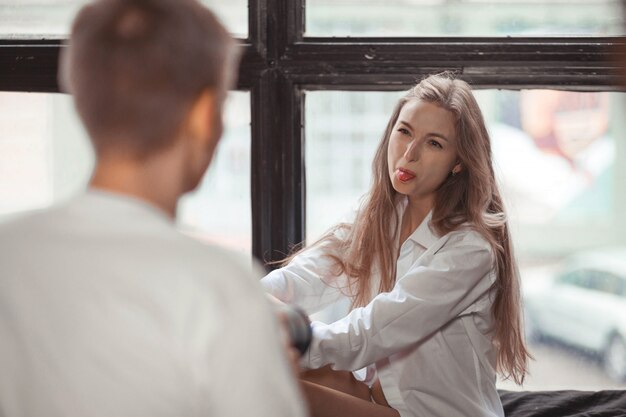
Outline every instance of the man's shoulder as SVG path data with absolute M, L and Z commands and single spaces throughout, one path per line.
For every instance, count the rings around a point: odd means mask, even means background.
M 11 239 L 15 239 L 19 237 L 23 237 L 36 231 L 47 224 L 54 223 L 54 219 L 57 214 L 59 207 L 52 207 L 54 208 L 37 209 L 33 209 L 17 213 L 10 215 L 1 222 L 0 223 L 0 240 Z
M 27 256 L 55 263 L 59 260 L 67 260 L 69 266 L 77 262 L 86 265 L 98 265 L 101 269 L 103 261 L 111 269 L 124 268 L 138 272 L 147 271 L 159 276 L 175 277 L 194 285 L 204 287 L 208 285 L 213 287 L 238 288 L 243 291 L 260 279 L 262 273 L 251 257 L 198 239 L 180 232 L 172 221 L 148 208 L 136 204 L 112 205 L 106 200 L 98 201 L 80 199 L 46 209 L 22 214 L 0 225 L 0 246 L 4 249 L 0 257 L 12 265 Z
M 249 295 L 256 296 L 260 289 L 260 280 L 263 274 L 259 265 L 250 256 L 210 243 L 203 242 L 177 231 L 167 239 L 168 243 L 161 247 L 163 256 L 154 260 L 158 267 L 167 270 L 175 271 L 179 279 L 187 282 L 201 291 L 205 290 L 224 295 L 236 295 L 241 297 Z
M 212 243 L 208 243 L 174 230 L 171 237 L 172 241 L 173 250 L 191 262 L 198 262 L 213 269 L 218 266 L 221 266 L 234 269 L 246 269 L 246 256 L 233 250 L 222 247 Z

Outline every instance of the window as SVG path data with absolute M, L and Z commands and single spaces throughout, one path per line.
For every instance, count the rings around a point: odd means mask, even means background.
M 218 146 L 216 155 L 200 185 L 195 191 L 182 197 L 177 208 L 177 223 L 181 230 L 203 240 L 219 244 L 244 253 L 251 254 L 250 154 L 250 121 L 249 117 L 250 101 L 249 94 L 242 92 L 231 92 L 226 104 L 225 125 L 225 132 Z
M 227 159 L 213 168 L 243 166 L 249 158 L 250 213 L 242 211 L 235 216 L 250 220 L 218 229 L 206 208 L 208 195 L 232 179 L 246 189 L 243 170 L 233 178 L 206 179 L 200 192 L 181 201 L 181 227 L 204 235 L 223 236 L 226 229 L 259 260 L 280 260 L 293 246 L 318 235 L 350 209 L 368 186 L 369 158 L 397 96 L 425 74 L 452 69 L 479 90 L 482 108 L 489 120 L 495 147 L 500 155 L 498 167 L 508 195 L 525 287 L 547 287 L 566 258 L 596 247 L 624 245 L 626 201 L 623 185 L 626 161 L 621 86 L 620 48 L 625 51 L 622 3 L 614 0 L 540 1 L 418 0 L 369 1 L 291 0 L 255 0 L 240 2 L 212 2 L 232 32 L 242 38 L 243 57 L 238 79 L 239 98 L 233 99 L 241 109 L 249 104 L 250 138 L 245 137 L 247 118 L 232 128 L 239 136 L 218 151 Z M 0 0 L 0 92 L 0 106 L 13 108 L 28 92 L 57 93 L 57 60 L 66 32 L 68 11 L 81 1 Z M 598 362 L 598 352 L 590 356 L 560 343 L 533 344 L 533 353 L 539 358 L 531 367 L 532 378 L 524 389 L 583 389 L 624 388 L 624 384 L 609 380 Z M 31 169 L 10 174 L 32 181 L 32 196 L 18 207 L 14 197 L 0 199 L 2 213 L 13 213 L 27 206 L 46 205 L 56 194 L 44 145 L 21 141 L 18 145 L 32 148 L 17 151 L 34 158 Z M 525 126 L 521 113 L 535 111 L 549 119 L 553 137 L 567 138 L 555 153 L 537 126 Z M 10 147 L 19 142 L 2 131 L 1 141 Z M 86 169 L 83 161 L 63 168 L 75 172 Z M 9 193 L 12 182 L 0 180 L 0 192 Z M 543 105 L 553 99 L 562 104 L 551 110 Z M 234 205 L 246 200 L 242 195 L 231 195 Z M 69 184 L 75 173 L 64 172 Z M 7 173 L 12 160 L 0 167 Z M 564 328 L 565 319 L 552 327 Z M 576 379 L 566 369 L 576 369 Z
M 93 169 L 94 157 L 90 144 L 74 110 L 71 98 L 67 95 L 57 94 L 0 92 L 0 200 L 0 221 L 7 220 L 25 211 L 40 209 L 69 199 L 86 185 Z M 225 122 L 226 130 L 211 166 L 198 189 L 180 199 L 177 216 L 178 227 L 184 232 L 206 241 L 216 242 L 242 252 L 250 254 L 251 240 L 249 94 L 242 92 L 231 92 L 226 105 Z
M 23 211 L 40 209 L 56 202 L 65 200 L 85 186 L 89 178 L 93 165 L 93 154 L 85 133 L 74 111 L 70 96 L 58 94 L 0 92 L 0 191 L 0 221 L 9 218 Z
M 0 0 L 0 38 L 29 39 L 43 39 L 66 38 L 70 31 L 72 19 L 80 8 L 89 2 L 85 0 Z M 200 0 L 213 10 L 235 36 L 246 37 L 247 33 L 247 6 L 245 0 Z
M 601 271 L 593 271 L 590 278 L 591 284 L 591 288 L 599 292 L 615 296 L 620 296 L 623 291 L 623 283 L 621 279 L 613 274 Z
M 557 278 L 565 259 L 592 246 L 626 245 L 626 238 L 615 239 L 611 230 L 626 228 L 626 220 L 620 215 L 618 202 L 626 198 L 626 188 L 614 186 L 619 180 L 618 174 L 626 165 L 626 160 L 620 149 L 626 138 L 620 129 L 619 109 L 623 106 L 624 94 L 600 92 L 573 92 L 539 89 L 517 91 L 486 89 L 475 92 L 491 137 L 495 168 L 508 211 L 523 287 L 536 287 L 524 293 L 524 299 L 532 308 L 534 326 L 546 335 L 544 343 L 531 343 L 531 352 L 535 357 L 525 388 L 560 387 L 595 389 L 605 386 L 621 387 L 605 376 L 596 359 L 604 346 L 591 343 L 572 349 L 580 334 L 599 328 L 609 333 L 612 325 L 606 317 L 626 312 L 623 308 L 605 316 L 606 300 L 597 294 L 617 290 L 608 275 L 592 269 L 577 269 Z M 371 162 L 392 110 L 401 93 L 387 92 L 312 91 L 306 93 L 305 129 L 306 205 L 306 237 L 311 244 L 332 225 L 351 216 L 362 196 L 370 188 Z M 323 321 L 332 321 L 344 315 L 350 306 L 344 304 L 333 306 L 315 317 Z M 572 376 L 565 380 L 559 366 L 587 368 L 580 378 Z M 537 287 L 553 278 L 566 285 Z M 512 390 L 515 385 L 502 381 L 502 386 Z M 553 364 L 554 356 L 559 356 L 558 366 Z M 587 267 L 591 266 L 582 259 L 579 263 Z M 598 334 L 598 341 L 607 334 Z
M 516 90 L 477 90 L 476 95 L 490 130 L 495 167 L 510 214 L 515 235 L 519 237 L 518 250 L 532 258 L 531 250 L 548 256 L 594 245 L 623 244 L 621 240 L 615 241 L 610 231 L 625 227 L 623 216 L 619 215 L 618 202 L 626 197 L 624 187 L 615 187 L 619 180 L 618 173 L 626 163 L 619 148 L 626 137 L 620 132 L 619 110 L 625 97 L 618 93 L 568 92 L 553 90 Z M 358 200 L 369 188 L 373 155 L 380 140 L 392 109 L 400 95 L 396 92 L 315 92 L 306 93 L 305 132 L 306 139 L 307 237 L 314 241 L 328 226 L 353 209 Z
M 391 0 L 308 0 L 307 5 L 307 35 L 314 36 L 517 36 L 570 36 L 623 34 L 620 2 L 612 0 L 584 0 L 580 1 L 560 0 L 536 1 L 508 0 Z
M 585 288 L 589 288 L 589 281 L 586 277 L 590 271 L 581 270 L 575 271 L 569 272 L 559 277 L 558 282 L 567 285 L 575 286 Z

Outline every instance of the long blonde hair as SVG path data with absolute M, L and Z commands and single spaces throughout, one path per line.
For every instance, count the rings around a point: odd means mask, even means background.
M 403 106 L 408 102 L 416 99 L 432 103 L 451 112 L 456 117 L 457 151 L 463 170 L 456 175 L 448 177 L 438 190 L 435 199 L 431 224 L 442 236 L 467 222 L 489 242 L 495 255 L 495 266 L 497 278 L 492 288 L 495 296 L 491 310 L 495 320 L 494 341 L 498 349 L 497 363 L 499 371 L 519 384 L 523 382 L 530 356 L 525 345 L 522 329 L 519 278 L 504 207 L 494 176 L 490 140 L 481 111 L 468 84 L 447 74 L 431 75 L 411 89 L 395 106 L 373 160 L 373 180 L 370 190 L 353 223 L 337 225 L 316 243 L 327 242 L 338 248 L 329 256 L 336 262 L 336 274 L 345 273 L 349 278 L 353 307 L 364 306 L 370 301 L 373 267 L 378 270 L 381 278 L 378 292 L 389 292 L 395 286 L 397 253 L 396 240 L 399 227 L 390 227 L 390 220 L 398 226 L 399 220 L 396 208 L 398 194 L 393 187 L 389 176 L 387 155 L 390 136 Z M 345 229 L 346 239 L 338 239 L 334 232 L 340 228 Z

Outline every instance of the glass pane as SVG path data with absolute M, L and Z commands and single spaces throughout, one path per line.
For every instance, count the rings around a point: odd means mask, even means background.
M 333 0 L 308 0 L 306 15 L 306 36 L 364 36 L 381 37 L 404 36 L 430 37 L 443 36 L 524 36 L 597 35 L 601 36 L 623 34 L 622 15 L 620 0 L 554 0 L 538 1 L 516 0 Z
M 207 173 L 197 190 L 181 198 L 178 208 L 178 223 L 181 230 L 200 238 L 250 254 L 252 245 L 251 233 L 252 229 L 250 169 L 251 163 L 250 94 L 243 92 L 231 92 L 227 104 L 225 118 L 226 129 L 215 156 Z
M 0 92 L 0 182 L 0 220 L 4 220 L 22 211 L 46 207 L 57 201 L 62 201 L 84 188 L 88 181 L 94 162 L 92 151 L 69 96 L 60 94 L 18 93 Z
M 84 0 L 0 0 L 0 38 L 45 38 L 50 39 L 67 37 L 70 31 L 72 20 L 80 8 L 90 1 Z M 247 20 L 248 12 L 246 0 L 202 0 L 201 2 L 214 11 L 233 35 L 242 38 L 247 38 Z
M 86 135 L 77 117 L 70 96 L 61 94 L 17 93 L 1 92 L 0 97 L 0 193 L 0 221 L 5 221 L 24 211 L 43 208 L 67 199 L 83 190 L 89 180 L 94 162 L 93 152 Z M 177 222 L 181 230 L 201 239 L 215 242 L 251 254 L 250 158 L 249 93 L 231 92 L 227 105 L 225 117 L 226 129 L 211 166 L 197 191 L 182 198 L 179 203 Z
M 495 168 L 508 212 L 521 275 L 530 349 L 536 360 L 531 362 L 529 375 L 523 390 L 570 389 L 593 390 L 626 387 L 614 374 L 626 359 L 621 343 L 626 341 L 623 331 L 626 318 L 626 297 L 622 292 L 608 294 L 582 285 L 572 285 L 571 281 L 588 282 L 598 272 L 611 274 L 626 282 L 626 171 L 626 136 L 623 115 L 626 102 L 626 95 L 619 93 L 579 93 L 544 90 L 503 91 L 483 90 L 475 92 L 491 134 Z M 306 128 L 307 242 L 312 243 L 329 227 L 349 217 L 370 185 L 372 159 L 395 102 L 403 94 L 395 92 L 325 92 L 307 92 L 306 103 Z M 348 306 L 342 304 L 320 314 L 320 319 L 330 321 L 345 313 Z M 522 389 L 507 381 L 500 381 L 499 386 L 505 389 Z
M 203 4 L 212 10 L 231 33 L 233 36 L 245 39 L 248 35 L 248 0 L 200 0 Z

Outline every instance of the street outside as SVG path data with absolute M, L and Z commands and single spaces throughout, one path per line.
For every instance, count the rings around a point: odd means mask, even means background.
M 572 390 L 593 391 L 615 389 L 626 390 L 626 382 L 619 383 L 611 380 L 603 373 L 601 361 L 599 359 L 577 350 L 554 342 L 528 344 L 531 352 L 534 357 L 530 362 L 530 372 L 523 386 L 517 386 L 511 381 L 498 381 L 498 389 L 519 391 L 560 390 Z

